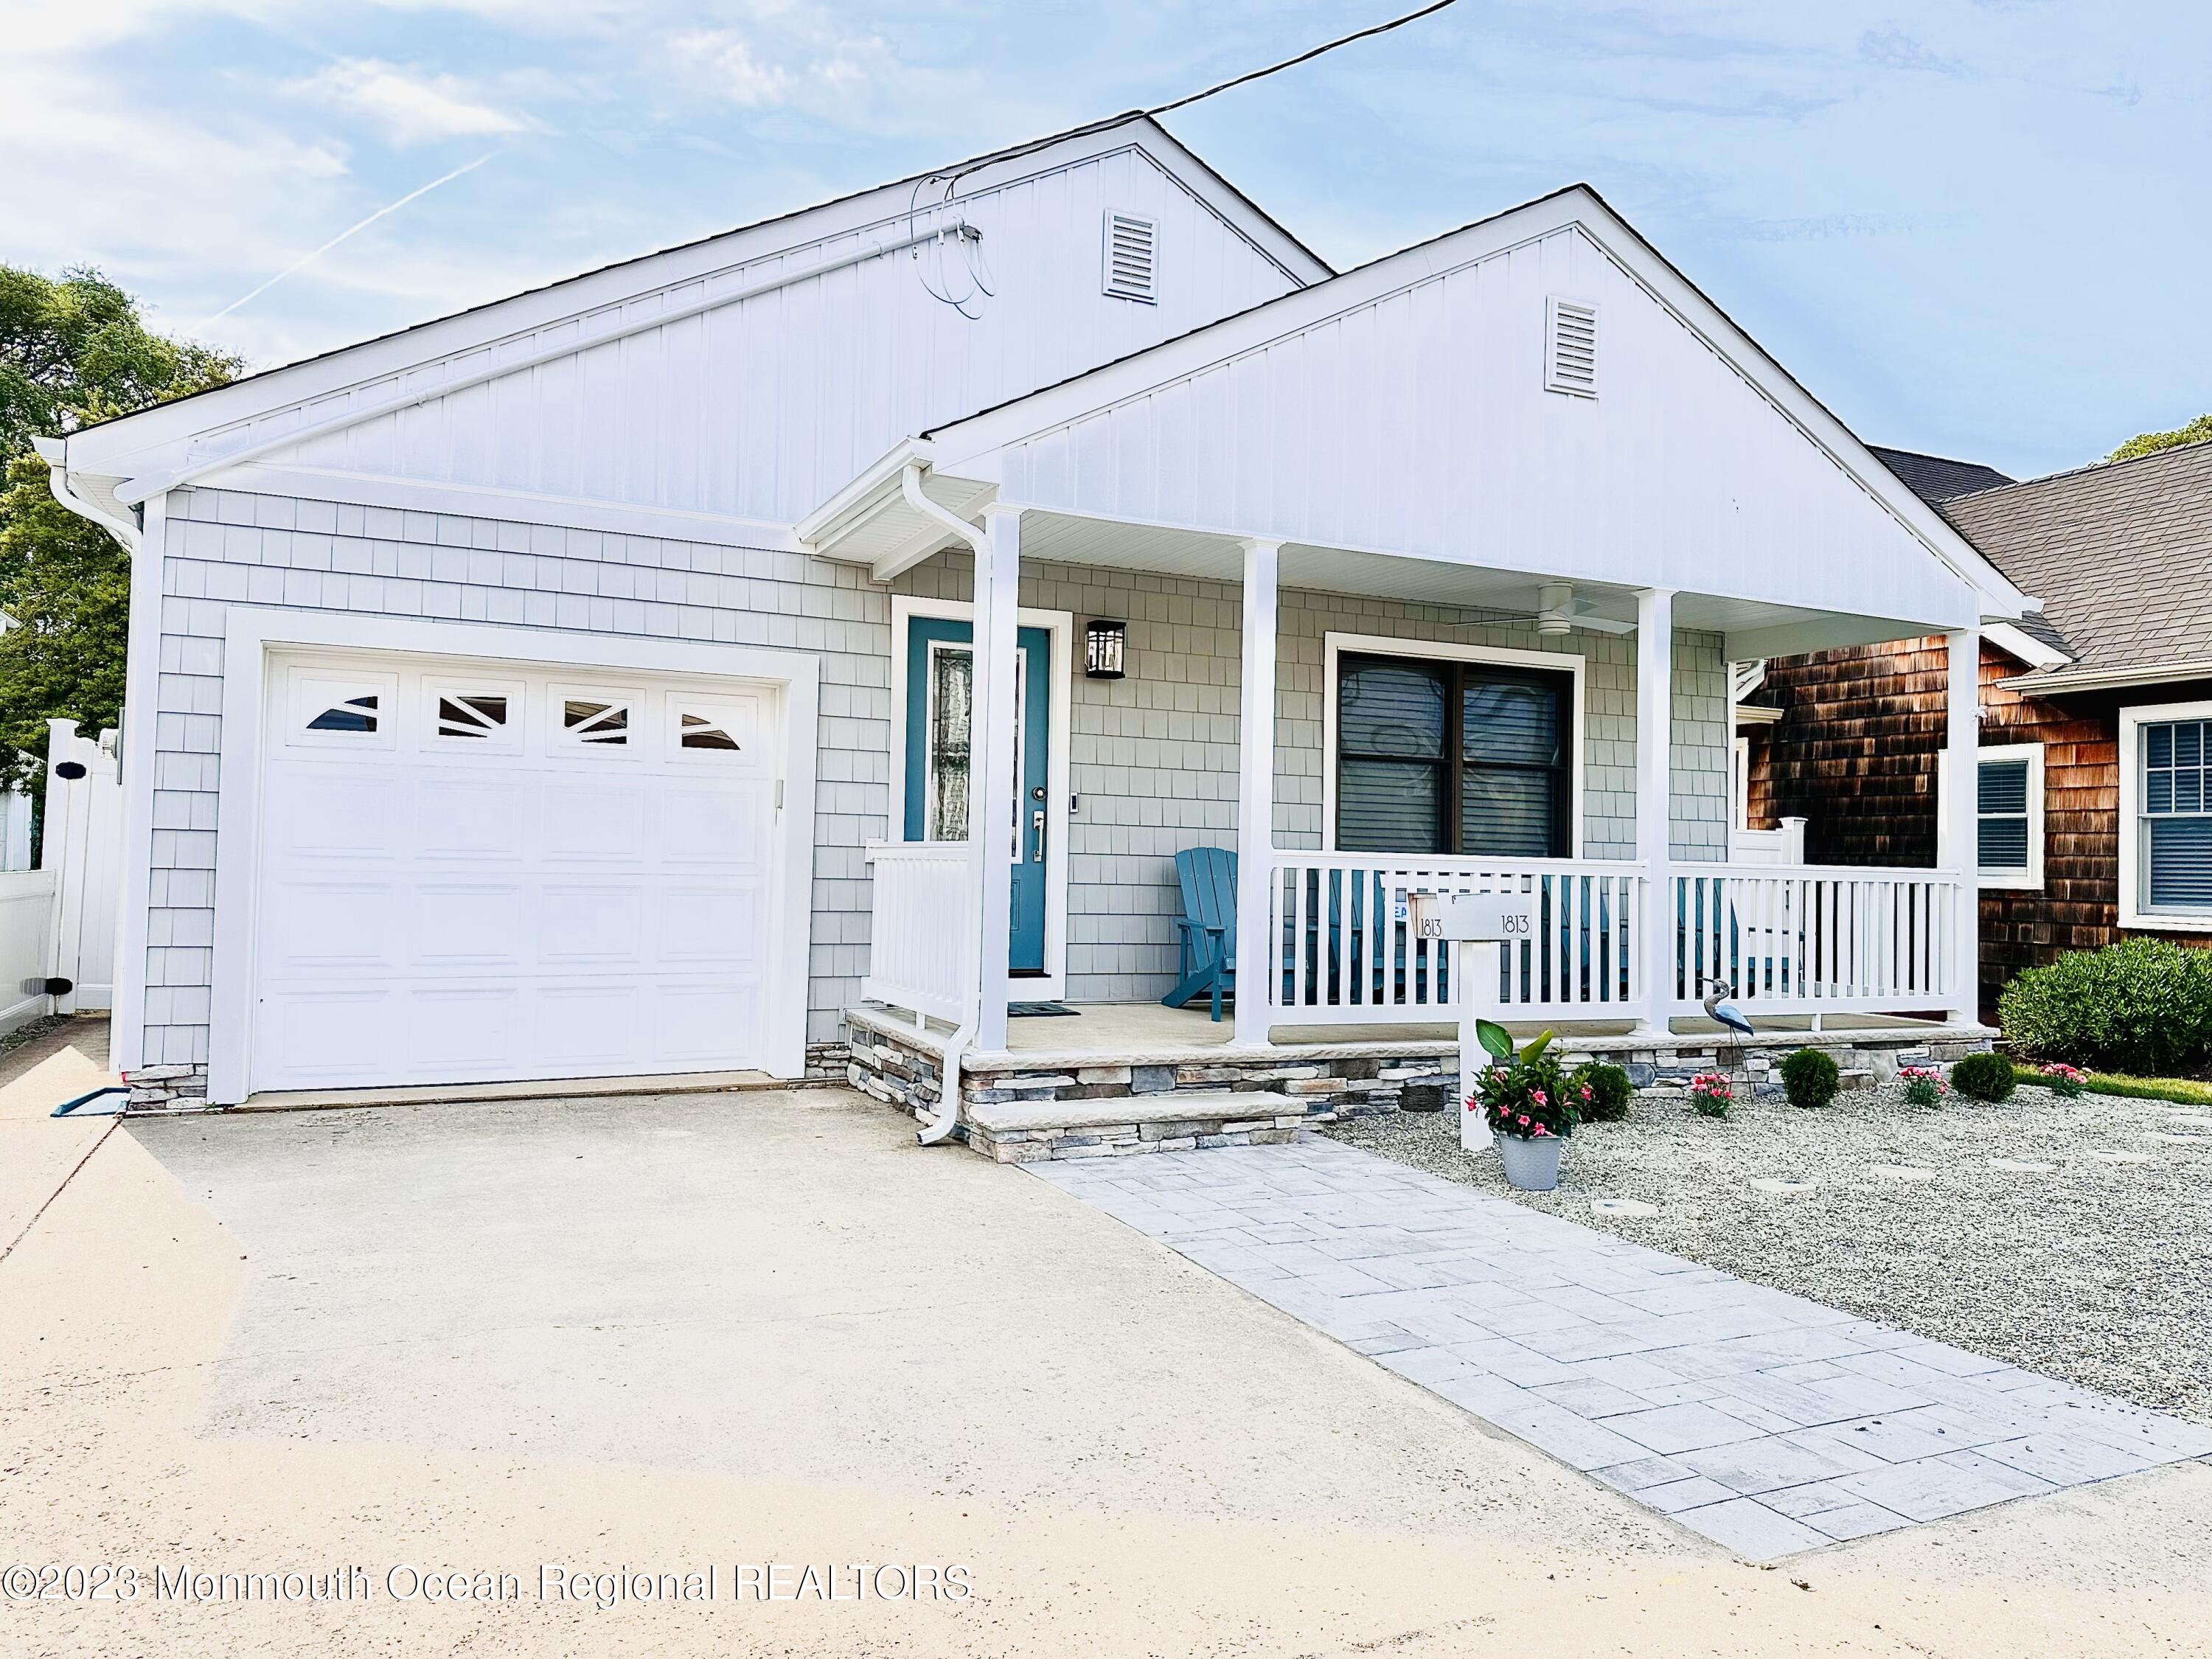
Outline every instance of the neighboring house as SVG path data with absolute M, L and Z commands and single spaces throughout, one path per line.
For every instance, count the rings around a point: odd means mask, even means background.
M 1978 796 L 1982 1007 L 1991 1010 L 2003 985 L 2021 969 L 2142 931 L 2199 943 L 2212 938 L 2212 798 L 2201 788 L 2208 721 L 2212 721 L 2212 444 L 2197 444 L 2017 483 L 1960 463 L 1876 450 L 2043 609 L 1983 635 Z M 1741 736 L 1749 757 L 1743 822 L 1756 830 L 1790 815 L 1805 818 L 1806 857 L 1815 864 L 1934 864 L 1947 664 L 1942 641 L 1928 638 L 1769 661 Z
M 1150 1005 L 1189 1037 L 1133 1039 L 1085 1072 L 1091 1092 L 1229 1078 L 1258 1055 L 1292 1093 L 1398 1088 L 1384 1055 L 1456 1016 L 1451 978 L 1402 912 L 1425 888 L 1521 895 L 1534 926 L 1500 980 L 1509 1012 L 1671 1054 L 1711 974 L 1758 1013 L 1972 1012 L 1970 817 L 1952 815 L 1949 866 L 1782 886 L 1728 864 L 1729 662 L 1941 631 L 1970 652 L 1984 621 L 2018 617 L 2022 595 L 1589 190 L 1577 186 L 1337 274 L 1148 118 L 1130 115 L 553 285 L 76 433 L 46 448 L 64 498 L 134 544 L 125 900 L 115 1050 L 144 1102 L 381 1085 L 757 1068 L 787 1077 L 883 1071 L 890 1039 L 1009 1067 L 1008 1000 Z M 1239 851 L 1237 1049 L 1209 1048 L 1205 1016 L 1158 1009 L 1178 970 L 1177 851 L 1208 844 Z M 1317 1028 L 1358 1028 L 1302 1073 L 1279 1058 Z M 1096 1052 L 1112 1024 L 1048 1022 Z

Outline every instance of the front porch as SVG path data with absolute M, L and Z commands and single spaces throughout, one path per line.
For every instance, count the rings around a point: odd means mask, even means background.
M 1794 1046 L 1834 1048 L 1844 1068 L 1885 1079 L 1899 1061 L 1946 1060 L 1990 1038 L 1973 1020 L 1972 795 L 1945 790 L 1943 869 L 1810 867 L 1786 836 L 1733 836 L 1728 822 L 1729 663 L 1769 642 L 1916 631 L 1925 625 L 1856 612 L 1814 613 L 1702 594 L 1570 584 L 1510 571 L 1289 550 L 1261 538 L 1234 544 L 1091 525 L 1079 565 L 1066 517 L 988 506 L 964 549 L 891 572 L 908 611 L 972 620 L 973 732 L 958 746 L 959 837 L 935 839 L 927 814 L 893 818 L 905 835 L 867 846 L 868 967 L 845 1017 L 854 1085 L 1009 1159 L 1288 1138 L 1309 1118 L 1455 1101 L 1462 993 L 1443 943 L 1419 936 L 1411 916 L 1419 895 L 1509 894 L 1525 904 L 1532 930 L 1503 951 L 1479 1001 L 1524 1033 L 1552 1028 L 1571 1053 L 1621 1060 L 1646 1087 L 1720 1064 L 1759 1079 Z M 1434 672 L 1449 697 L 1435 770 L 1468 794 L 1397 815 L 1372 787 L 1355 812 L 1346 754 L 1353 675 Z M 1476 846 L 1500 821 L 1476 814 L 1478 672 L 1495 665 L 1503 683 L 1554 685 L 1544 732 L 1553 788 L 1485 798 L 1544 810 L 1504 826 L 1554 856 L 1495 855 Z M 1177 854 L 1207 846 L 1236 854 L 1232 890 L 1184 941 L 1223 958 L 1224 1018 L 1153 1001 L 1179 979 Z M 1064 648 L 1106 602 L 1130 615 L 1126 678 L 1090 681 Z M 893 799 L 940 801 L 935 730 L 908 714 Z M 1007 943 L 1022 881 L 1043 887 L 1042 970 L 1022 971 Z M 1049 786 L 1017 770 L 1025 707 L 1049 718 Z M 1722 988 L 1758 1036 L 1729 1044 L 1702 1005 Z M 1056 644 L 1048 699 L 1026 678 L 1043 629 Z M 1009 1018 L 1010 1004 L 1071 998 L 1076 1018 Z M 1188 710 L 1141 738 L 1157 689 Z M 1406 853 L 1347 848 L 1424 830 L 1432 844 Z M 910 653 L 893 649 L 894 708 L 914 711 L 921 693 L 896 679 Z M 1972 672 L 1952 723 L 1972 749 Z M 1173 797 L 1158 782 L 1165 750 L 1182 755 Z M 949 1061 L 964 1078 L 954 1115 L 941 1079 Z M 984 823 L 1011 825 L 1013 839 L 971 833 Z M 1212 655 L 1190 643 L 1212 616 Z M 1969 663 L 1974 631 L 1953 629 Z

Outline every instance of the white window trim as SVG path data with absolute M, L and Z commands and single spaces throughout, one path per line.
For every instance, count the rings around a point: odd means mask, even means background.
M 1734 738 L 1731 748 L 1730 809 L 1730 826 L 1732 832 L 1749 831 L 1748 788 L 1751 763 L 1751 745 L 1749 738 L 1740 734 Z
M 2177 721 L 2212 720 L 2212 702 L 2126 707 L 2118 711 L 2119 817 L 2118 838 L 2119 851 L 2119 925 L 2124 928 L 2197 933 L 2212 931 L 2212 912 L 2145 911 L 2141 905 L 2141 785 L 2140 729 L 2143 725 Z
M 804 1076 L 809 989 L 820 662 L 811 653 L 364 615 L 313 613 L 233 604 L 226 617 L 211 994 L 209 1100 L 215 1104 L 237 1104 L 251 1093 L 253 963 L 264 721 L 270 652 L 293 647 L 380 651 L 490 662 L 514 661 L 605 671 L 738 678 L 775 684 L 781 691 L 782 725 L 777 773 L 781 786 L 766 890 L 781 896 L 781 908 L 769 909 L 763 983 L 763 1068 L 781 1078 Z
M 1584 758 L 1588 743 L 1586 681 L 1587 659 L 1579 653 L 1328 632 L 1324 639 L 1323 817 L 1322 833 L 1323 851 L 1336 852 L 1340 659 L 1342 654 L 1381 655 L 1534 668 L 1571 675 L 1574 735 L 1571 761 L 1571 810 L 1569 859 L 1582 857 L 1587 808 L 1584 785 Z M 1379 857 L 1431 855 L 1376 854 Z
M 1054 660 L 1048 689 L 1048 823 L 1044 976 L 1013 981 L 1027 1000 L 1054 1000 L 1066 998 L 1071 778 L 1070 759 L 1074 619 L 1072 612 L 1019 607 L 1017 626 L 1046 630 Z M 973 603 L 901 595 L 892 596 L 892 716 L 890 752 L 890 842 L 903 842 L 908 705 L 906 672 L 911 624 L 916 617 L 973 622 Z
M 1977 751 L 1977 797 L 1978 808 L 1978 768 L 1984 762 L 2023 760 L 2027 763 L 2026 798 L 2027 828 L 2027 865 L 2025 872 L 1978 871 L 1978 884 L 1984 890 L 2039 890 L 2043 885 L 2046 834 L 2044 805 L 2045 748 L 2040 743 L 1980 746 Z M 1977 837 L 1981 814 L 1977 811 Z

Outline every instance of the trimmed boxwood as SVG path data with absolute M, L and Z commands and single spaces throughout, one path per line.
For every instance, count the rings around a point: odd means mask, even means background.
M 1798 1049 L 1785 1059 L 1780 1069 L 1785 1094 L 1791 1103 L 1801 1108 L 1817 1109 L 1831 1104 L 1840 1087 L 1839 1070 L 1833 1058 L 1823 1049 L 1810 1048 Z
M 1611 1063 L 1591 1061 L 1580 1066 L 1569 1079 L 1571 1092 L 1577 1094 L 1585 1086 L 1590 1090 L 1590 1098 L 1578 1106 L 1578 1116 L 1586 1122 L 1607 1122 L 1625 1121 L 1629 1115 L 1635 1091 L 1626 1070 Z
M 1963 1057 L 1954 1065 L 1950 1079 L 1953 1089 L 1961 1096 L 1986 1103 L 1997 1103 L 2009 1097 L 2015 1089 L 2015 1070 L 2008 1056 L 1994 1053 L 1976 1053 Z
M 2182 946 L 2164 939 L 2136 937 L 2095 951 L 2067 952 L 2047 966 L 2024 970 L 2008 985 L 2001 998 L 1998 1018 L 2014 1052 L 2039 1060 L 2063 1060 L 2091 1069 L 2145 1076 L 2168 1075 L 2191 1068 L 2212 1051 L 2212 951 Z

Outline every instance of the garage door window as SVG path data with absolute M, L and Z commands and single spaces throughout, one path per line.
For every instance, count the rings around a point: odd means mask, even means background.
M 507 696 L 459 693 L 438 697 L 437 729 L 440 736 L 477 741 L 489 740 L 503 734 L 508 725 L 510 702 Z
M 365 694 L 325 708 L 307 722 L 307 730 L 318 732 L 374 732 L 379 729 L 380 700 L 375 694 Z
M 735 752 L 743 747 L 726 729 L 723 721 L 707 714 L 684 709 L 678 716 L 679 746 L 686 750 Z
M 397 679 L 295 672 L 289 680 L 292 742 L 312 746 L 385 748 L 390 745 L 396 718 Z
M 564 733 L 578 744 L 593 748 L 626 747 L 629 740 L 630 709 L 627 702 L 610 702 L 585 697 L 570 697 L 562 701 Z

